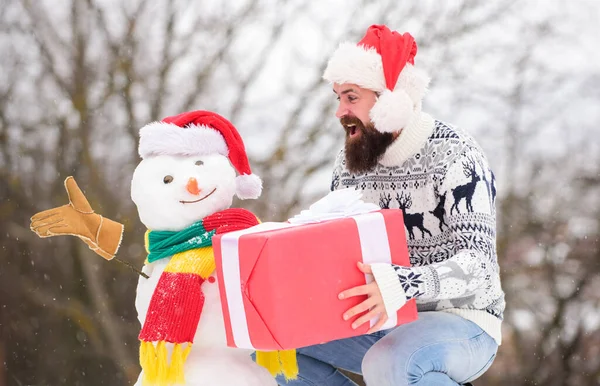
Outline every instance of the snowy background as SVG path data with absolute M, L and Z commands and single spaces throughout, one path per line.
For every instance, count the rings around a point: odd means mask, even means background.
M 138 326 L 134 309 L 136 275 L 119 264 L 104 261 L 72 238 L 40 239 L 28 230 L 29 218 L 34 212 L 67 203 L 62 180 L 73 174 L 97 211 L 126 225 L 126 234 L 119 256 L 141 267 L 143 261 L 142 228 L 129 194 L 131 176 L 137 161 L 137 131 L 146 123 L 192 109 L 213 110 L 231 119 L 245 139 L 253 170 L 263 178 L 266 190 L 257 202 L 237 202 L 267 220 L 285 220 L 327 192 L 333 159 L 343 140 L 343 131 L 334 118 L 335 97 L 321 75 L 328 56 L 342 40 L 357 41 L 371 23 L 384 23 L 400 31 L 411 31 L 420 46 L 415 64 L 429 72 L 433 80 L 423 108 L 437 118 L 468 129 L 484 147 L 498 178 L 498 251 L 508 306 L 503 327 L 504 341 L 494 365 L 475 385 L 596 385 L 600 383 L 600 21 L 600 2 L 593 0 L 411 1 L 205 0 L 0 0 L 0 385 L 129 385 L 137 376 Z

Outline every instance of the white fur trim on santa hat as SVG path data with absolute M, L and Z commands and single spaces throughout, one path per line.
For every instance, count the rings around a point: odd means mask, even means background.
M 222 135 L 216 129 L 201 125 L 193 125 L 183 128 L 173 124 L 162 122 L 154 122 L 144 126 L 140 130 L 139 154 L 143 158 L 159 155 L 180 155 L 185 156 L 215 154 L 215 153 L 228 156 L 228 148 Z
M 382 61 L 381 57 L 374 48 L 368 48 L 350 43 L 342 43 L 334 53 L 330 59 L 323 75 L 324 79 L 332 83 L 352 83 L 364 88 L 381 93 L 386 87 Z M 420 100 L 424 95 L 430 80 L 430 79 L 424 71 L 416 68 L 410 63 L 406 63 L 398 78 L 394 89 L 399 87 L 405 90 L 413 100 Z
M 380 96 L 370 111 L 370 117 L 376 129 L 381 132 L 397 132 L 407 126 L 414 113 L 414 103 L 406 92 L 401 89 L 392 92 L 386 89 Z
M 258 198 L 261 194 L 262 190 L 262 181 L 257 175 L 251 174 L 249 175 L 240 175 L 236 177 L 236 194 L 241 200 L 248 199 L 254 199 Z
M 332 83 L 336 83 L 340 84 L 347 83 L 357 84 L 358 86 L 378 92 L 382 92 L 385 88 L 385 81 L 381 57 L 374 48 L 367 48 L 350 43 L 342 43 L 334 53 L 330 59 L 323 75 L 324 79 Z

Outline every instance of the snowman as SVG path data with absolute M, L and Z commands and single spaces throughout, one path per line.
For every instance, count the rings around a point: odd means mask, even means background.
M 227 347 L 223 317 L 211 240 L 213 235 L 247 228 L 258 224 L 257 217 L 247 210 L 230 208 L 235 194 L 241 199 L 259 198 L 262 188 L 261 180 L 251 172 L 241 137 L 231 123 L 217 114 L 205 111 L 193 111 L 166 118 L 144 126 L 140 131 L 139 153 L 142 159 L 134 171 L 131 188 L 131 197 L 137 207 L 140 220 L 147 228 L 145 242 L 148 255 L 138 283 L 135 305 L 142 328 L 139 335 L 141 372 L 136 385 L 165 385 L 212 386 L 217 385 L 252 386 L 277 385 L 271 372 L 252 361 L 249 350 Z M 31 229 L 42 237 L 67 234 L 79 236 L 91 249 L 107 259 L 114 258 L 120 244 L 123 226 L 94 212 L 73 179 L 69 177 L 65 182 L 70 204 L 36 214 L 32 219 Z M 271 353 L 257 353 L 263 360 L 272 361 Z

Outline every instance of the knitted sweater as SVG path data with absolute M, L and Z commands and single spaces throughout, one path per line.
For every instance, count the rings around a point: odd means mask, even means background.
M 472 137 L 462 130 L 432 119 L 429 115 L 422 113 L 419 119 L 414 120 L 389 147 L 374 169 L 366 173 L 355 175 L 346 169 L 344 150 L 340 152 L 335 162 L 331 190 L 347 188 L 361 190 L 364 201 L 379 204 L 381 208 L 398 209 L 403 210 L 411 267 L 403 267 L 386 264 L 372 264 L 373 274 L 380 288 L 388 314 L 395 312 L 409 299 L 415 298 L 419 311 L 443 311 L 457 314 L 477 324 L 500 344 L 501 340 L 501 323 L 505 306 L 504 294 L 501 288 L 496 249 L 495 200 L 496 190 L 494 176 L 482 151 Z

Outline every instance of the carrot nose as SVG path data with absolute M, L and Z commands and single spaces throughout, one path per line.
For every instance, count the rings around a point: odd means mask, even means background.
M 201 190 L 199 189 L 198 184 L 196 179 L 192 177 L 193 178 L 189 178 L 186 188 L 188 191 L 189 192 L 194 195 L 198 195 L 199 194 Z

